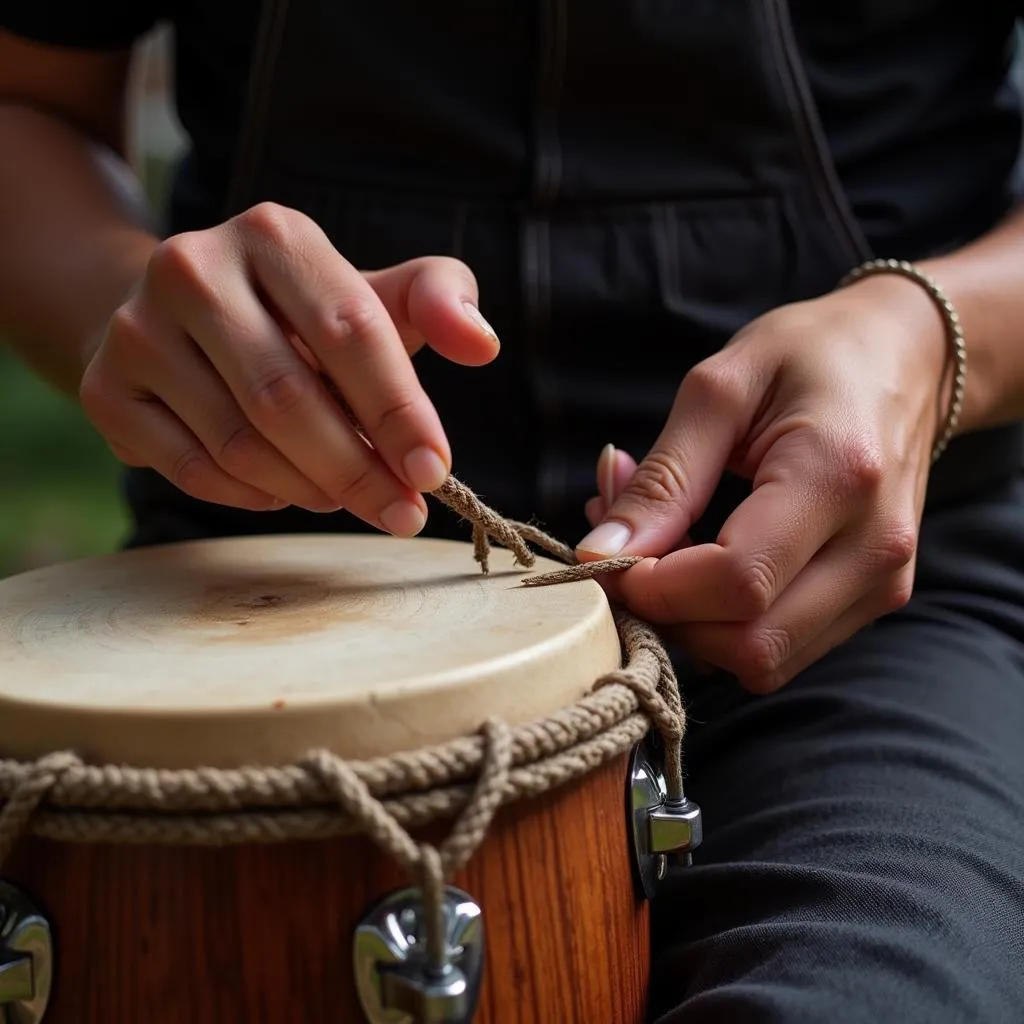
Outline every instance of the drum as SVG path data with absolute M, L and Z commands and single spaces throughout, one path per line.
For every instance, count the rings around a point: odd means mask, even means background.
M 657 812 L 666 795 L 644 739 L 663 699 L 667 659 L 640 627 L 623 666 L 622 628 L 596 581 L 526 588 L 509 552 L 495 553 L 489 575 L 475 569 L 469 543 L 333 535 L 210 540 L 131 551 L 33 571 L 0 582 L 0 962 L 0 1019 L 25 1024 L 221 1024 L 225 1021 L 534 1024 L 643 1021 L 648 957 L 647 896 L 656 874 Z M 541 558 L 531 573 L 558 568 Z

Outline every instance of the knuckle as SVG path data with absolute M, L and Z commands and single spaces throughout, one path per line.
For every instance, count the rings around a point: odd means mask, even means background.
M 314 327 L 319 352 L 328 358 L 335 356 L 350 356 L 358 351 L 369 341 L 379 324 L 381 312 L 370 296 L 350 295 L 327 306 L 322 310 Z
M 882 598 L 882 615 L 898 611 L 908 604 L 913 594 L 913 587 L 914 581 L 912 573 L 900 573 L 884 588 Z
M 276 419 L 290 414 L 308 399 L 312 391 L 307 375 L 297 366 L 278 366 L 270 366 L 262 372 L 255 375 L 248 388 L 247 405 L 255 418 L 269 418 Z
M 740 377 L 729 370 L 727 362 L 714 359 L 707 359 L 693 367 L 684 378 L 677 395 L 677 400 L 682 404 L 698 404 L 702 407 L 731 411 L 742 405 L 744 389 Z
M 641 462 L 629 484 L 629 491 L 642 501 L 655 504 L 681 504 L 687 494 L 687 482 L 677 461 L 667 452 L 653 451 Z
M 910 517 L 892 517 L 877 524 L 868 543 L 870 564 L 883 571 L 892 572 L 902 569 L 914 558 L 917 548 L 917 531 L 914 519 Z
M 174 461 L 170 470 L 170 481 L 179 489 L 191 495 L 196 496 L 201 492 L 209 474 L 210 463 L 204 451 L 195 447 L 190 447 L 183 451 Z
M 91 364 L 86 370 L 81 379 L 78 390 L 79 400 L 85 412 L 93 419 L 107 411 L 113 397 L 112 390 L 102 372 L 95 364 Z
M 375 418 L 373 430 L 375 432 L 382 430 L 393 424 L 399 424 L 412 418 L 416 407 L 416 400 L 411 396 L 397 396 L 391 403 L 380 411 Z
M 884 481 L 885 471 L 885 461 L 881 449 L 864 438 L 846 438 L 837 443 L 833 456 L 841 478 L 850 493 L 864 496 L 876 494 Z
M 244 231 L 252 234 L 276 246 L 287 247 L 294 237 L 297 216 L 296 212 L 280 204 L 270 201 L 263 201 L 238 214 L 237 221 Z
M 104 348 L 119 353 L 143 351 L 150 347 L 152 335 L 146 328 L 142 320 L 134 309 L 129 306 L 121 306 L 110 316 L 104 341 Z
M 372 467 L 366 464 L 361 464 L 353 467 L 348 471 L 337 478 L 331 493 L 338 497 L 343 505 L 348 506 L 359 502 L 360 497 L 365 493 L 372 483 L 374 475 Z
M 780 574 L 778 568 L 768 556 L 759 554 L 737 565 L 734 571 L 733 594 L 738 613 L 747 619 L 754 619 L 762 615 L 770 608 L 778 592 Z
M 266 447 L 262 438 L 250 424 L 244 423 L 229 429 L 217 452 L 217 462 L 231 475 L 240 475 L 248 473 L 265 452 Z
M 206 260 L 205 249 L 199 233 L 190 232 L 173 236 L 165 240 L 154 250 L 148 265 L 146 279 L 149 286 L 181 288 L 205 293 L 208 289 L 205 267 Z
M 789 659 L 792 651 L 792 640 L 787 631 L 777 627 L 761 627 L 752 631 L 739 643 L 736 656 L 736 675 L 745 680 L 759 680 L 776 676 Z
M 916 525 L 912 517 L 896 518 L 882 531 L 880 548 L 886 566 L 896 569 L 902 568 L 914 558 L 917 550 L 918 537 Z

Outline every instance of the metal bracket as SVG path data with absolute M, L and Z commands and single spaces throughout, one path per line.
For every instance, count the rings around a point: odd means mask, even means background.
M 633 847 L 635 875 L 645 899 L 654 899 L 659 884 L 665 877 L 670 865 L 689 865 L 692 861 L 692 853 L 702 842 L 702 821 L 699 805 L 685 798 L 669 801 L 664 775 L 657 766 L 651 743 L 645 739 L 635 746 L 630 761 L 627 804 Z
M 41 1024 L 49 1001 L 52 977 L 53 949 L 49 923 L 24 893 L 9 883 L 0 880 L 0 1024 Z
M 484 935 L 481 908 L 462 890 L 449 886 L 444 891 L 444 905 L 447 963 L 440 972 L 427 969 L 420 932 L 421 922 L 420 890 L 412 888 L 394 892 L 371 909 L 354 931 L 353 964 L 358 995 L 368 1024 L 470 1024 L 476 1013 L 483 969 Z

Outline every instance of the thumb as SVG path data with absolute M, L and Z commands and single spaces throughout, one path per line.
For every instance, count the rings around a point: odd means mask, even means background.
M 363 276 L 380 298 L 403 340 L 410 356 L 426 344 L 444 357 L 460 365 L 477 366 L 492 362 L 499 352 L 500 344 L 496 333 L 480 312 L 477 282 L 470 268 L 459 260 L 447 257 L 423 257 L 382 270 L 364 272 Z
M 681 385 L 667 423 L 659 438 L 612 503 L 606 509 L 602 520 L 577 546 L 576 552 L 581 561 L 625 555 L 663 556 L 676 548 L 706 507 L 741 437 L 749 430 L 750 412 L 747 394 L 731 396 L 727 401 L 720 388 L 703 383 L 707 374 L 690 375 Z

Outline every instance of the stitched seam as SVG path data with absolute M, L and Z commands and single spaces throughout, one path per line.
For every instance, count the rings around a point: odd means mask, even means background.
M 764 6 L 769 40 L 777 59 L 776 64 L 807 169 L 810 173 L 812 188 L 833 231 L 846 250 L 851 266 L 873 257 L 873 253 L 867 239 L 852 213 L 829 155 L 829 148 L 803 68 L 792 26 L 787 0 L 768 0 Z

